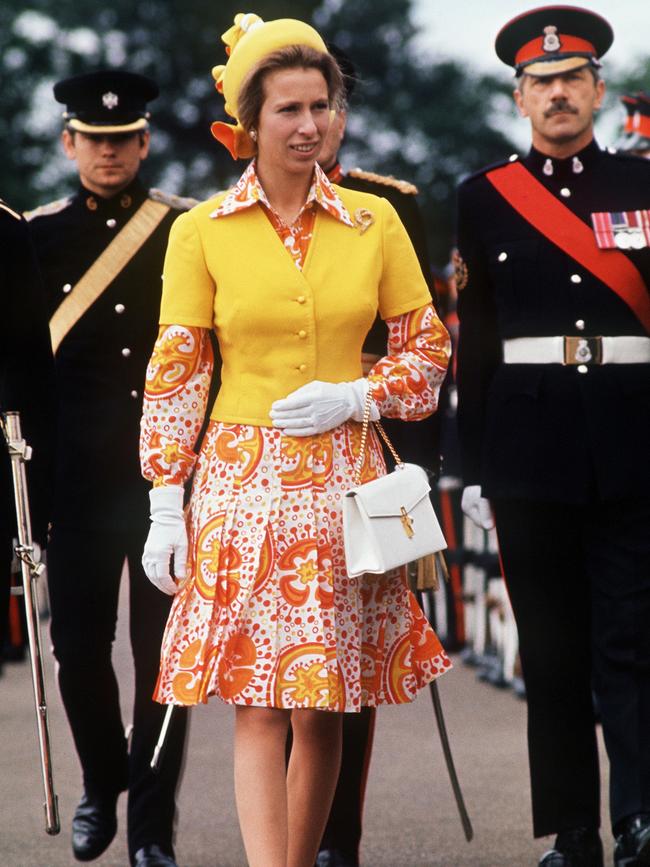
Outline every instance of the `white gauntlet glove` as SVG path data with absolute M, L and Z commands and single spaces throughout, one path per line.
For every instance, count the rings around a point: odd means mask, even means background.
M 463 491 L 461 502 L 461 508 L 464 514 L 478 527 L 487 530 L 494 528 L 495 524 L 489 500 L 481 496 L 481 487 L 476 485 L 466 487 Z
M 309 436 L 323 433 L 340 425 L 351 418 L 357 421 L 362 421 L 365 402 L 369 387 L 368 381 L 363 377 L 351 382 L 332 383 L 320 381 L 313 381 L 299 388 L 283 399 L 273 402 L 270 413 L 274 427 L 281 428 L 284 434 L 292 436 Z M 375 421 L 380 417 L 376 405 L 372 402 L 370 419 Z
M 173 596 L 179 587 L 170 573 L 170 558 L 174 555 L 174 576 L 178 579 L 185 578 L 188 546 L 186 526 L 183 510 L 184 488 L 178 485 L 155 487 L 149 492 L 151 526 L 144 548 L 142 563 L 145 573 L 150 581 L 163 592 Z

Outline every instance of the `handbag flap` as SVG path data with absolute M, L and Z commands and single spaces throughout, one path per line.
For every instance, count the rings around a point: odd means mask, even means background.
M 400 515 L 402 506 L 408 513 L 425 497 L 429 495 L 430 487 L 426 471 L 418 465 L 405 463 L 396 467 L 394 471 L 349 491 L 346 496 L 353 496 L 358 498 L 369 517 L 391 517 Z

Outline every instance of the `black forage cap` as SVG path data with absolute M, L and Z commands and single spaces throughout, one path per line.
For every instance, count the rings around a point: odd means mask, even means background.
M 71 77 L 54 84 L 55 99 L 67 106 L 63 116 L 69 128 L 89 134 L 107 134 L 131 132 L 147 128 L 149 115 L 147 104 L 158 96 L 159 88 L 153 80 L 145 76 L 120 69 L 104 69 Z

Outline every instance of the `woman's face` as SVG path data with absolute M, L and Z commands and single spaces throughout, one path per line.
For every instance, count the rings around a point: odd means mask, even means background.
M 264 79 L 264 101 L 260 113 L 257 130 L 258 162 L 266 171 L 279 170 L 294 174 L 311 174 L 329 126 L 330 118 L 327 84 L 321 72 L 315 68 L 297 68 L 272 71 Z

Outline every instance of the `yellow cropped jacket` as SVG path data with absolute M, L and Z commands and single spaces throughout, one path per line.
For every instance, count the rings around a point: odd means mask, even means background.
M 297 268 L 262 209 L 258 204 L 234 213 L 210 217 L 227 194 L 223 193 L 179 216 L 173 225 L 165 261 L 160 323 L 215 328 L 222 358 L 221 387 L 210 417 L 224 422 L 270 425 L 269 410 L 273 402 L 314 379 L 333 382 L 353 380 L 362 375 L 361 358 L 362 343 L 378 311 L 385 320 L 430 303 L 431 297 L 410 240 L 393 207 L 386 199 L 336 186 L 336 191 L 356 225 L 350 227 L 319 207 L 303 271 Z

